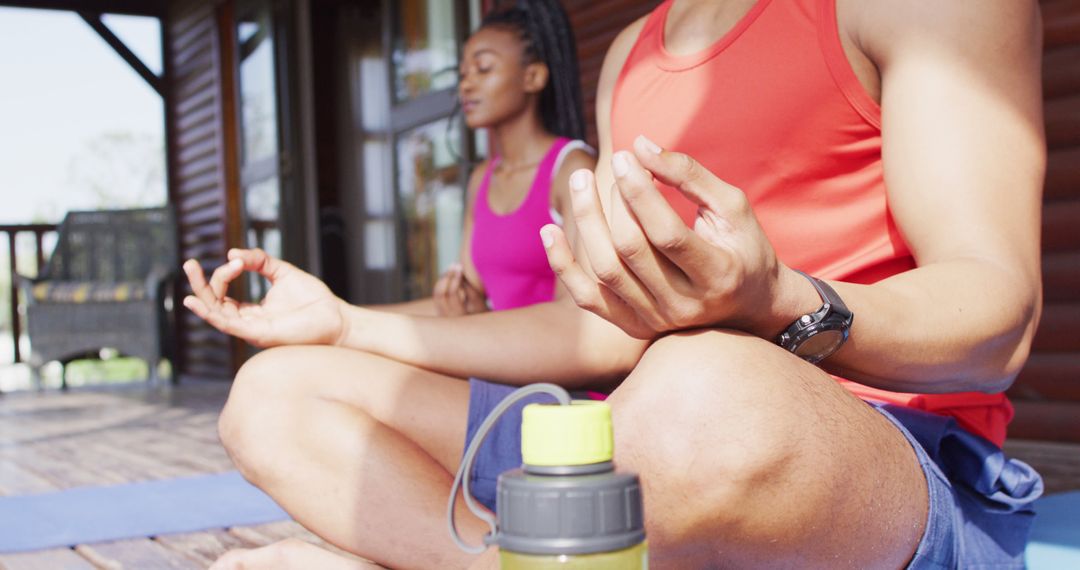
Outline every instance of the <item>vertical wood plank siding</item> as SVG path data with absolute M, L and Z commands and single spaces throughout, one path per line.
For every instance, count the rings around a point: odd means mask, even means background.
M 574 29 L 585 106 L 584 110 L 588 142 L 595 147 L 597 143 L 595 108 L 595 98 L 599 75 L 603 60 L 609 47 L 619 32 L 628 25 L 649 12 L 660 3 L 659 0 L 563 0 L 563 5 L 567 11 Z
M 1080 316 L 1080 171 L 1080 0 L 1043 0 L 1041 4 L 1044 24 L 1043 83 L 1048 156 L 1043 215 L 1043 265 L 1044 309 L 1031 358 L 1010 392 L 1018 414 L 1009 430 L 1012 437 L 1080 442 L 1080 336 L 1076 324 Z
M 204 0 L 168 2 L 165 24 L 165 55 L 170 75 L 167 109 L 169 123 L 170 199 L 176 208 L 180 233 L 180 259 L 196 258 L 207 268 L 222 264 L 230 241 L 228 235 L 228 169 L 227 138 L 231 121 L 224 112 L 231 92 L 226 83 L 230 70 L 221 44 L 216 3 Z M 205 377 L 230 378 L 233 370 L 232 342 L 226 336 L 211 328 L 183 307 L 177 306 L 179 374 Z M 184 281 L 180 294 L 187 294 L 190 290 Z

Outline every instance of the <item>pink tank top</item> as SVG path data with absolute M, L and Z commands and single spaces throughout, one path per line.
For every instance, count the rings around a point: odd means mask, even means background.
M 553 300 L 555 287 L 555 277 L 548 264 L 546 254 L 539 236 L 539 229 L 546 224 L 554 223 L 550 208 L 550 189 L 560 151 L 569 143 L 569 139 L 559 138 L 553 144 L 540 163 L 529 191 L 521 205 L 513 212 L 501 214 L 492 211 L 489 204 L 488 191 L 493 170 L 499 161 L 498 156 L 490 161 L 478 189 L 473 212 L 473 228 L 470 251 L 473 263 L 483 282 L 492 310 L 505 310 Z
M 630 149 L 635 136 L 644 134 L 665 148 L 688 153 L 721 178 L 743 190 L 782 262 L 818 277 L 856 283 L 872 283 L 914 267 L 915 262 L 891 215 L 885 186 L 881 131 L 881 109 L 861 86 L 844 53 L 838 31 L 835 0 L 759 0 L 729 32 L 712 45 L 694 54 L 675 55 L 664 48 L 664 26 L 672 2 L 667 0 L 648 17 L 623 68 L 613 94 L 611 125 L 613 150 Z M 1000 445 L 1013 409 L 1004 394 L 965 393 L 945 394 L 895 393 L 841 380 L 843 385 L 858 396 L 955 417 L 963 427 Z M 664 188 L 666 196 L 687 221 L 696 215 L 696 206 L 673 189 Z

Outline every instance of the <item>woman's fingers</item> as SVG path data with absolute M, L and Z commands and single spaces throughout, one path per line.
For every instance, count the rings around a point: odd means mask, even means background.
M 217 305 L 218 299 L 207 282 L 202 268 L 198 262 L 194 259 L 190 259 L 183 264 L 182 268 L 186 275 L 191 286 L 194 296 L 205 305 L 208 309 Z
M 182 302 L 185 307 L 201 318 L 205 320 L 209 311 L 209 309 L 203 301 L 194 295 L 186 295 Z
M 240 260 L 243 270 L 256 272 L 265 277 L 272 283 L 277 279 L 281 277 L 283 273 L 293 268 L 291 264 L 267 254 L 264 250 L 258 248 L 248 249 L 233 248 L 228 251 L 227 256 L 230 261 Z
M 467 313 L 466 301 L 462 287 L 462 267 L 456 263 L 451 265 L 437 281 L 433 290 L 432 298 L 435 303 L 438 314 L 445 316 L 454 316 Z
M 464 291 L 462 287 L 462 271 L 460 265 L 454 264 L 449 275 L 448 291 L 451 298 L 464 312 L 466 300 Z
M 219 267 L 213 272 L 209 281 L 209 287 L 216 299 L 221 300 L 226 296 L 229 284 L 244 272 L 244 268 L 243 263 L 238 260 L 232 260 Z

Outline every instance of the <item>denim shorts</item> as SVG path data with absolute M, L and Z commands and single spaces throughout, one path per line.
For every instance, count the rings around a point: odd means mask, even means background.
M 1042 479 L 1030 466 L 1018 460 L 1008 458 L 992 443 L 963 429 L 951 418 L 893 405 L 869 403 L 901 431 L 914 449 L 927 481 L 929 500 L 928 518 L 923 536 L 908 567 L 913 570 L 934 569 L 1022 569 L 1028 534 L 1034 515 L 1030 504 L 1043 493 Z M 549 395 L 537 394 L 512 406 L 492 429 L 477 455 L 469 484 L 473 497 L 494 512 L 497 480 L 500 473 L 521 466 L 520 431 L 522 409 L 529 403 L 553 401 Z M 471 379 L 466 447 L 489 412 L 517 387 Z
M 963 429 L 951 418 L 899 406 L 871 404 L 904 434 L 915 451 L 927 481 L 929 496 L 929 513 L 924 533 L 908 569 L 1021 569 L 1025 567 L 1024 554 L 1034 513 L 1031 504 L 1043 493 L 1043 481 L 1035 470 L 1022 461 L 1007 458 L 995 444 Z

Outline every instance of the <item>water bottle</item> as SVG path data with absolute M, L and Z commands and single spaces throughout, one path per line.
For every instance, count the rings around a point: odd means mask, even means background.
M 462 485 L 466 504 L 472 512 L 488 523 L 492 530 L 483 538 L 486 544 L 500 547 L 500 565 L 503 570 L 578 569 L 615 570 L 647 569 L 647 545 L 645 539 L 640 481 L 636 475 L 615 470 L 613 460 L 613 437 L 609 404 L 590 400 L 572 401 L 564 389 L 550 384 L 535 384 L 516 390 L 494 409 L 481 425 L 464 456 L 451 492 L 448 514 L 451 536 L 463 551 L 481 553 L 486 547 L 464 544 L 454 528 L 453 515 L 458 487 Z M 502 473 L 498 478 L 495 517 L 480 508 L 472 498 L 467 484 L 476 452 L 490 428 L 502 413 L 521 398 L 540 392 L 556 396 L 559 404 L 530 404 L 524 408 L 522 422 L 522 467 Z

